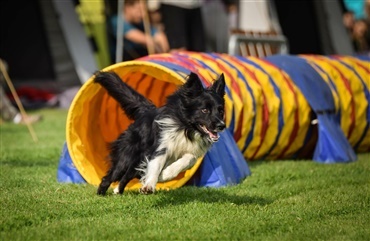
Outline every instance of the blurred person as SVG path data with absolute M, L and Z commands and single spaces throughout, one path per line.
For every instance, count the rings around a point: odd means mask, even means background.
M 356 53 L 367 53 L 370 51 L 369 38 L 368 40 L 369 32 L 369 28 L 367 24 L 365 19 L 360 19 L 355 21 L 353 28 L 352 35 L 352 39 Z
M 202 12 L 205 26 L 206 40 L 206 50 L 210 52 L 227 53 L 228 51 L 228 43 L 230 34 L 232 29 L 236 29 L 236 23 L 238 7 L 238 0 L 205 0 L 202 8 Z
M 364 8 L 365 8 L 365 16 L 367 20 L 370 20 L 370 0 L 366 0 Z
M 343 0 L 345 6 L 348 10 L 353 12 L 354 14 L 355 19 L 363 19 L 365 16 L 365 7 L 367 1 L 368 3 L 368 0 Z
M 206 43 L 204 26 L 201 8 L 204 0 L 159 0 L 160 6 L 160 11 L 162 18 L 162 20 L 169 43 L 171 51 L 181 50 L 185 50 L 201 52 L 206 52 Z
M 148 51 L 147 46 L 151 46 L 155 51 L 156 53 L 167 52 L 169 51 L 169 46 L 167 38 L 163 31 L 161 31 L 153 26 L 151 26 L 150 31 L 151 37 L 148 37 L 145 32 L 143 18 L 143 14 L 144 2 L 140 0 L 125 0 L 123 8 L 123 35 L 124 39 L 123 48 L 123 61 L 131 60 L 148 55 Z M 111 23 L 114 31 L 113 32 L 116 38 L 117 23 L 118 17 L 114 15 L 111 19 Z
M 343 15 L 343 23 L 347 30 L 351 39 L 355 52 L 360 54 L 369 53 L 370 49 L 370 0 L 364 1 L 359 1 L 355 3 L 353 2 L 345 2 L 346 6 L 346 10 Z
M 350 36 L 351 36 L 353 29 L 353 28 L 355 21 L 355 16 L 353 11 L 346 11 L 343 15 L 343 23 L 349 35 Z
M 365 19 L 364 19 L 367 26 L 367 30 L 365 38 L 366 38 L 368 45 L 369 49 L 370 47 L 370 0 L 366 0 L 365 7 L 364 5 L 365 11 Z

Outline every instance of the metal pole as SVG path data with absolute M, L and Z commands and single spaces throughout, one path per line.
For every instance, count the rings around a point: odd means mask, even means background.
M 117 31 L 116 48 L 116 63 L 121 62 L 122 62 L 123 56 L 123 19 L 124 15 L 123 14 L 123 10 L 124 0 L 118 0 L 117 17 L 117 26 L 116 33 Z
M 144 31 L 147 38 L 148 39 L 152 38 L 151 33 L 150 21 L 149 19 L 147 7 L 146 2 L 145 0 L 141 0 L 142 13 L 143 17 L 144 27 Z M 154 54 L 155 53 L 154 46 L 150 45 L 147 41 L 147 45 L 148 55 Z

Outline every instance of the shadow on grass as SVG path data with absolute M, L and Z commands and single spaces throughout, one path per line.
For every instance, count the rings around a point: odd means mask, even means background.
M 262 197 L 230 194 L 224 190 L 215 188 L 202 188 L 187 187 L 169 191 L 160 191 L 156 194 L 161 196 L 160 198 L 154 202 L 154 206 L 159 208 L 176 205 L 180 205 L 192 202 L 213 203 L 228 203 L 234 205 L 257 205 L 264 206 L 272 203 L 274 201 Z

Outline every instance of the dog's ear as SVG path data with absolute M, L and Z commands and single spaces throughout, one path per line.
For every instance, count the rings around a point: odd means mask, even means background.
M 197 95 L 201 94 L 204 90 L 202 83 L 197 74 L 191 72 L 189 76 L 188 77 L 187 82 L 185 83 L 183 87 L 188 90 L 189 90 L 189 94 L 192 93 L 193 95 Z
M 218 79 L 214 82 L 211 88 L 211 89 L 215 91 L 219 96 L 224 97 L 225 93 L 225 83 L 224 74 L 222 73 Z

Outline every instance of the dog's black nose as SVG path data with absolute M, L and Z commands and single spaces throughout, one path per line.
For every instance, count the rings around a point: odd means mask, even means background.
M 226 126 L 224 122 L 221 122 L 217 124 L 216 127 L 217 130 L 220 131 L 224 130 L 226 127 Z

